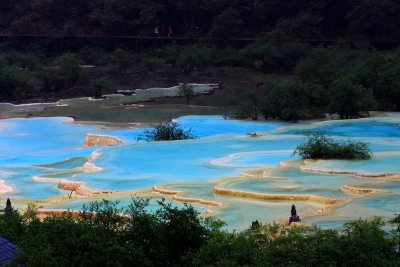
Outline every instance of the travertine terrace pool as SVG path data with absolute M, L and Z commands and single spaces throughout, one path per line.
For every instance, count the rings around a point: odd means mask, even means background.
M 204 216 L 213 215 L 226 221 L 230 229 L 245 229 L 256 219 L 263 222 L 284 221 L 289 217 L 291 204 L 295 203 L 303 222 L 328 227 L 337 227 L 349 220 L 378 215 L 389 219 L 400 210 L 400 116 L 375 117 L 364 119 L 298 123 L 258 122 L 226 120 L 221 116 L 184 116 L 176 119 L 184 129 L 191 129 L 197 139 L 165 142 L 148 142 L 140 141 L 144 128 L 114 129 L 99 125 L 81 124 L 65 117 L 18 119 L 0 120 L 0 201 L 3 206 L 6 198 L 10 197 L 15 205 L 23 208 L 29 201 L 35 201 L 44 209 L 79 209 L 85 202 L 103 198 L 118 200 L 123 205 L 128 203 L 131 195 L 148 196 L 158 200 L 163 197 L 179 206 L 184 202 L 191 202 Z M 321 130 L 336 139 L 360 141 L 369 143 L 373 156 L 371 160 L 355 161 L 325 160 L 321 161 L 302 161 L 292 156 L 293 149 L 305 140 L 304 131 Z M 83 142 L 87 133 L 114 136 L 126 142 L 113 146 L 83 147 Z M 61 180 L 79 182 L 99 193 L 89 196 L 79 196 L 67 197 L 68 192 L 56 187 Z M 259 137 L 251 137 L 248 133 L 261 133 Z M 149 208 L 157 208 L 153 201 Z

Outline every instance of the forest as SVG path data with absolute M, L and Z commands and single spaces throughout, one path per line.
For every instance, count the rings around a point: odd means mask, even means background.
M 280 224 L 267 224 L 263 225 L 255 220 L 247 230 L 240 232 L 229 232 L 223 229 L 224 223 L 211 217 L 204 219 L 200 217 L 198 212 L 190 205 L 179 208 L 172 206 L 164 201 L 159 201 L 159 208 L 153 212 L 147 211 L 148 200 L 133 197 L 130 206 L 122 207 L 115 202 L 105 200 L 93 202 L 83 208 L 79 214 L 68 212 L 58 216 L 52 216 L 40 221 L 36 215 L 37 210 L 33 204 L 22 214 L 10 210 L 0 212 L 0 230 L 1 235 L 18 245 L 20 250 L 14 263 L 19 266 L 199 266 L 398 266 L 400 258 L 399 250 L 400 242 L 400 217 L 398 216 L 389 221 L 377 218 L 347 222 L 342 229 L 325 229 L 314 226 L 285 227 Z
M 156 26 L 160 26 L 160 34 L 163 24 L 166 30 L 170 25 L 175 36 L 200 36 L 223 41 L 230 37 L 259 37 L 267 32 L 276 31 L 284 33 L 293 39 L 356 39 L 368 41 L 385 41 L 396 40 L 400 39 L 399 19 L 400 3 L 395 0 L 384 0 L 380 1 L 370 0 L 289 0 L 285 1 L 275 0 L 141 0 L 134 1 L 124 0 L 90 0 L 86 1 L 70 0 L 66 1 L 58 0 L 3 0 L 0 4 L 2 15 L 0 19 L 0 32 L 7 33 L 30 34 L 47 34 L 66 35 L 89 34 L 134 35 L 153 35 Z
M 172 86 L 179 82 L 215 82 L 235 88 L 237 81 L 248 84 L 233 92 L 227 92 L 214 101 L 214 105 L 232 107 L 227 117 L 256 119 L 269 118 L 293 121 L 323 117 L 327 114 L 335 114 L 344 119 L 368 116 L 371 110 L 400 110 L 400 83 L 399 20 L 400 2 L 393 0 L 312 0 L 216 1 L 210 0 L 172 1 L 117 1 L 112 0 L 68 1 L 51 0 L 17 1 L 5 0 L 0 2 L 0 33 L 5 34 L 0 45 L 0 100 L 16 103 L 85 96 L 97 96 L 130 86 Z M 124 35 L 151 38 L 138 47 L 119 38 L 98 40 L 95 36 L 120 36 Z M 174 40 L 168 40 L 167 35 L 172 38 L 176 36 L 192 38 L 188 43 L 181 44 Z M 164 81 L 157 84 L 145 83 L 149 75 Z M 236 38 L 255 38 L 239 44 Z M 85 64 L 95 66 L 92 70 L 84 69 Z M 243 74 L 240 80 L 232 69 Z M 80 40 L 81 35 L 88 36 Z

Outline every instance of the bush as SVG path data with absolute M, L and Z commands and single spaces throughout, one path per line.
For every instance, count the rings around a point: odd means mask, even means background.
M 194 90 L 194 86 L 189 84 L 186 84 L 186 83 L 179 86 L 178 96 L 187 98 L 186 99 L 186 104 L 188 105 L 190 104 L 190 100 L 194 97 L 195 93 Z
M 79 55 L 81 59 L 86 63 L 84 64 L 98 64 L 101 58 L 104 56 L 105 52 L 102 48 L 96 47 L 90 48 L 92 47 L 85 47 L 79 50 Z
M 338 142 L 332 139 L 321 132 L 317 132 L 315 133 L 305 133 L 308 139 L 306 143 L 297 146 L 293 154 L 294 155 L 298 154 L 302 159 L 369 159 L 371 156 L 368 144 L 361 142 L 353 142 L 349 140 L 344 142 Z
M 0 68 L 0 99 L 9 100 L 17 100 L 25 98 L 28 92 L 31 92 L 35 90 L 35 82 L 33 78 L 26 72 L 21 70 L 14 66 L 8 66 Z
M 103 93 L 103 91 L 108 90 L 113 86 L 113 82 L 109 79 L 106 77 L 102 77 L 95 80 L 94 80 L 93 84 L 95 87 L 96 88 L 95 93 L 95 97 L 97 98 L 101 98 Z
M 171 121 L 163 123 L 162 123 L 149 130 L 145 130 L 144 135 L 144 139 L 149 142 L 152 141 L 165 141 L 176 140 L 193 139 L 194 137 L 191 132 L 191 129 L 187 130 L 183 129 L 178 123 Z
M 129 52 L 122 49 L 116 49 L 112 54 L 110 59 L 112 63 L 116 64 L 117 67 L 120 74 L 122 73 L 126 73 L 133 64 L 134 63 L 134 59 L 133 55 Z
M 157 57 L 146 57 L 144 60 L 144 62 L 149 71 L 156 71 L 158 69 L 165 63 L 164 60 L 161 59 Z
M 184 49 L 181 54 L 177 57 L 176 64 L 178 68 L 182 70 L 183 74 L 188 75 L 196 68 L 200 68 L 208 66 L 211 64 L 211 60 L 216 51 L 213 49 L 203 47 L 193 46 Z
M 42 82 L 44 91 L 54 91 L 66 89 L 72 87 L 76 82 L 79 78 L 81 73 L 81 61 L 76 55 L 67 53 L 60 56 L 55 59 L 52 63 L 50 67 L 42 71 L 38 72 L 37 76 Z
M 387 232 L 387 223 L 378 217 L 346 223 L 342 230 L 332 229 L 322 229 L 316 226 L 298 226 L 288 228 L 279 224 L 260 224 L 245 231 L 232 233 L 222 230 L 223 223 L 211 217 L 203 219 L 193 207 L 185 204 L 181 209 L 163 201 L 158 201 L 158 210 L 149 211 L 149 199 L 133 198 L 128 207 L 120 207 L 118 202 L 104 200 L 92 202 L 77 216 L 70 212 L 40 220 L 36 218 L 37 210 L 31 206 L 23 216 L 18 211 L 8 212 L 0 211 L 0 235 L 14 243 L 25 252 L 11 266 L 169 266 L 387 266 L 398 266 L 398 229 L 393 233 Z M 390 222 L 399 225 L 399 215 Z
M 265 99 L 262 105 L 262 112 L 265 118 L 277 118 L 288 121 L 295 121 L 303 119 L 311 119 L 323 117 L 323 114 L 313 107 L 311 103 L 309 94 L 306 91 L 306 86 L 297 79 L 288 80 L 276 80 L 271 82 L 268 87 L 268 91 L 266 92 Z
M 301 58 L 305 55 L 308 49 L 307 45 L 295 43 L 266 40 L 262 40 L 247 46 L 239 51 L 240 58 L 240 62 L 245 66 L 250 67 L 255 67 L 259 70 L 270 71 L 292 71 Z M 257 66 L 253 65 L 257 62 Z

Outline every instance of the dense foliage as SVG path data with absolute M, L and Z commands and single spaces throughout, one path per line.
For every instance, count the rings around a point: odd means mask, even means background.
M 306 133 L 307 141 L 303 144 L 298 145 L 293 153 L 294 155 L 298 154 L 302 159 L 369 159 L 371 155 L 368 144 L 361 142 L 355 142 L 350 140 L 343 142 L 337 141 L 320 132 L 313 133 Z
M 64 215 L 41 220 L 37 219 L 35 209 L 31 207 L 22 215 L 16 212 L 0 212 L 0 234 L 24 250 L 17 259 L 19 263 L 28 266 L 398 266 L 400 254 L 398 249 L 400 233 L 394 226 L 399 225 L 399 215 L 390 222 L 384 222 L 380 217 L 346 223 L 342 229 L 322 229 L 315 226 L 300 226 L 287 228 L 278 224 L 256 225 L 242 232 L 229 232 L 222 229 L 223 223 L 212 218 L 202 219 L 192 206 L 177 208 L 161 201 L 158 210 L 153 212 L 148 211 L 149 200 L 134 198 L 129 207 L 119 207 L 116 202 L 105 201 L 95 202 L 84 208 L 77 217 L 67 211 Z
M 292 38 L 314 39 L 329 38 L 344 38 L 366 40 L 399 39 L 400 35 L 399 24 L 400 3 L 396 0 L 384 0 L 380 1 L 370 0 L 292 0 L 280 1 L 276 0 L 244 1 L 167 0 L 133 1 L 107 0 L 68 1 L 56 0 L 35 0 L 29 1 L 1 0 L 0 7 L 2 14 L 0 21 L 0 32 L 31 34 L 43 33 L 61 36 L 73 36 L 79 34 L 109 34 L 142 35 L 147 36 L 156 34 L 154 28 L 158 25 L 160 36 L 167 36 L 168 29 L 171 25 L 173 35 L 207 38 L 215 44 L 229 44 L 229 38 L 233 36 L 240 37 L 258 36 L 267 31 L 283 32 Z
M 176 140 L 193 139 L 194 137 L 190 129 L 187 130 L 182 128 L 177 122 L 171 121 L 167 121 L 169 122 L 164 122 L 150 129 L 146 129 L 144 133 L 144 136 L 139 138 L 146 140 L 147 142 L 153 141 L 167 141 Z
M 156 53 L 143 54 L 133 53 L 127 50 L 117 49 L 110 54 L 96 48 L 83 48 L 79 54 L 69 53 L 54 57 L 46 57 L 41 54 L 24 53 L 12 51 L 0 54 L 0 101 L 19 101 L 42 96 L 61 95 L 68 97 L 68 92 L 73 89 L 76 96 L 99 96 L 103 93 L 114 93 L 114 85 L 125 88 L 119 84 L 140 70 L 145 75 L 151 75 L 146 71 L 156 72 L 159 68 L 163 73 L 158 75 L 171 80 L 180 72 L 187 81 L 193 71 L 207 73 L 207 68 L 240 68 L 249 73 L 264 74 L 266 78 L 248 86 L 243 86 L 242 92 L 237 95 L 233 94 L 225 96 L 225 105 L 236 105 L 233 117 L 257 119 L 261 117 L 293 121 L 323 117 L 328 113 L 338 115 L 341 119 L 356 118 L 367 115 L 369 110 L 400 110 L 400 49 L 388 51 L 362 50 L 354 50 L 336 45 L 325 47 L 307 47 L 302 44 L 290 43 L 290 51 L 286 51 L 289 45 L 278 45 L 272 40 L 263 40 L 240 49 L 227 48 L 221 51 L 211 47 L 194 46 L 190 47 L 165 47 Z M 191 103 L 193 93 L 184 86 L 179 95 L 186 97 L 186 103 Z M 288 75 L 280 76 L 265 75 L 271 71 L 284 71 Z M 96 67 L 82 69 L 83 64 L 95 64 Z M 228 79 L 222 70 L 219 79 Z M 209 79 L 205 74 L 203 81 Z M 78 82 L 81 88 L 75 88 Z M 132 70 L 134 64 L 139 65 Z M 93 54 L 98 53 L 97 59 Z
M 106 0 L 74 1 L 46 0 L 20 1 L 3 0 L 0 4 L 0 32 L 16 34 L 48 34 L 58 37 L 17 39 L 5 37 L 0 45 L 0 101 L 23 101 L 31 98 L 68 97 L 71 90 L 75 92 L 74 96 L 101 96 L 103 92 L 114 93 L 112 84 L 122 89 L 134 87 L 134 77 L 152 75 L 168 82 L 178 75 L 178 82 L 190 82 L 190 77 L 203 72 L 201 82 L 206 82 L 210 68 L 221 68 L 216 83 L 223 83 L 224 69 L 240 68 L 249 72 L 265 74 L 265 78 L 252 82 L 252 76 L 237 79 L 241 82 L 247 81 L 243 87 L 243 92 L 226 96 L 224 106 L 235 105 L 230 117 L 258 119 L 262 117 L 292 121 L 324 117 L 326 113 L 335 114 L 344 119 L 365 116 L 371 110 L 400 110 L 400 52 L 395 41 L 400 39 L 399 18 L 400 4 L 395 0 L 374 1 L 370 0 L 332 0 L 280 1 L 274 0 L 252 1 L 182 1 L 176 0 L 128 1 Z M 196 37 L 183 45 L 168 38 L 143 41 L 143 45 L 139 47 L 122 39 L 74 39 L 74 35 L 136 35 L 154 37 L 154 31 L 157 26 L 161 37 L 165 36 L 170 25 L 174 36 Z M 233 37 L 256 37 L 250 42 L 233 42 Z M 93 65 L 95 71 L 83 69 L 83 65 Z M 187 103 L 192 100 L 187 93 Z

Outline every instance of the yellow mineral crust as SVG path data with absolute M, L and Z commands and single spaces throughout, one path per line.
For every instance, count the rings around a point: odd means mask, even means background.
M 352 194 L 356 194 L 360 195 L 374 193 L 378 192 L 381 190 L 365 188 L 360 188 L 354 187 L 347 185 L 345 185 L 340 189 L 344 192 Z
M 304 162 L 305 166 L 300 166 L 300 170 L 306 172 L 321 173 L 326 174 L 345 175 L 349 175 L 364 178 L 377 178 L 396 179 L 394 180 L 400 179 L 400 173 L 376 173 L 378 174 L 370 173 L 366 173 L 354 171 L 340 170 L 324 170 L 312 168 L 307 167 L 307 165 L 313 165 L 318 163 L 318 160 L 304 160 Z
M 87 187 L 82 183 L 65 180 L 61 180 L 58 184 L 58 188 L 60 189 L 69 191 L 74 192 L 78 195 L 83 196 L 89 196 L 95 194 L 97 191 L 91 189 Z
M 213 191 L 215 194 L 247 198 L 258 200 L 270 200 L 274 201 L 285 200 L 311 201 L 313 202 L 333 205 L 338 203 L 342 200 L 338 199 L 329 198 L 316 195 L 309 194 L 305 195 L 285 194 L 267 194 L 251 192 L 237 190 L 225 189 L 214 187 Z
M 321 170 L 303 167 L 300 167 L 301 170 L 305 172 L 323 173 L 328 174 L 347 175 L 349 175 L 364 178 L 381 178 L 396 179 L 400 179 L 400 174 L 398 173 L 385 173 L 375 174 L 365 173 L 350 171 L 339 171 Z
M 217 201 L 206 200 L 198 198 L 189 198 L 181 196 L 179 195 L 182 194 L 182 191 L 173 191 L 162 189 L 157 186 L 153 186 L 152 190 L 155 192 L 162 194 L 171 195 L 173 195 L 172 198 L 177 201 L 189 203 L 197 203 L 210 206 L 215 206 L 217 207 L 222 206 L 222 203 L 216 202 Z
M 124 141 L 116 137 L 112 136 L 105 135 L 87 134 L 84 141 L 83 147 L 98 146 L 109 146 L 125 143 Z

